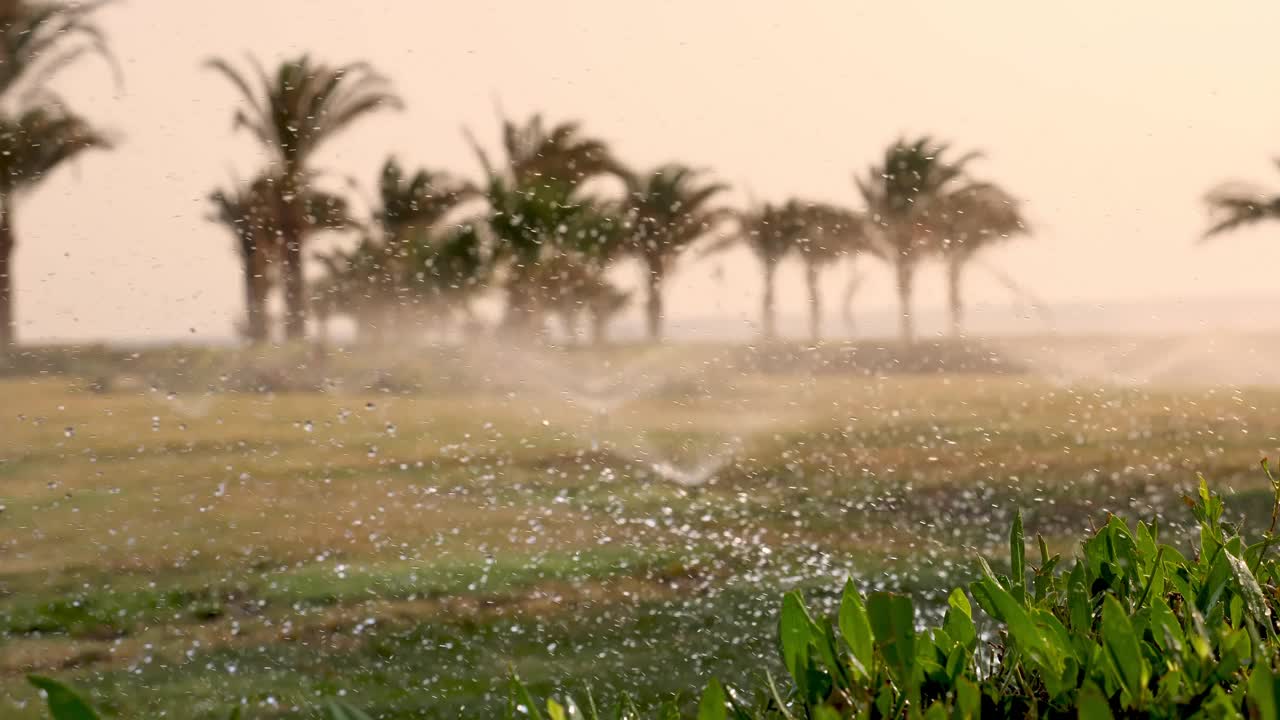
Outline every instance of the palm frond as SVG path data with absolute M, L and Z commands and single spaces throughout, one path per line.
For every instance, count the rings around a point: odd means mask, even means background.
M 910 142 L 900 138 L 885 149 L 882 164 L 871 166 L 864 175 L 855 176 L 854 181 L 865 205 L 868 219 L 875 228 L 876 241 L 868 246 L 881 245 L 884 254 L 910 257 L 938 249 L 927 235 L 934 229 L 930 222 L 934 206 L 950 193 L 967 184 L 967 166 L 983 155 L 977 151 L 971 151 L 953 159 L 949 157 L 950 144 L 936 142 L 931 136 L 922 136 Z
M 205 65 L 228 79 L 242 97 L 243 105 L 232 115 L 235 127 L 248 129 L 259 143 L 275 156 L 288 174 L 301 174 L 316 151 L 330 139 L 360 118 L 380 109 L 401 107 L 401 101 L 391 90 L 387 81 L 366 63 L 358 62 L 335 67 L 313 62 L 308 55 L 281 63 L 273 75 L 267 73 L 260 63 L 251 57 L 248 63 L 256 78 L 256 83 L 224 60 L 211 58 Z
M 726 183 L 712 181 L 700 182 L 706 171 L 675 163 L 658 167 L 645 175 L 634 175 L 630 178 L 625 211 L 633 227 L 627 244 L 632 252 L 645 259 L 651 270 L 661 271 L 682 252 L 707 234 L 728 215 L 725 208 L 715 207 L 711 203 L 730 188 Z
M 118 84 L 120 76 L 119 65 L 111 52 L 102 31 L 92 20 L 93 15 L 112 1 L 108 0 L 75 3 L 29 0 L 13 0 L 0 9 L 0 97 L 27 96 L 34 88 L 42 86 L 74 60 L 87 54 L 99 55 L 108 63 Z M 24 85 L 29 89 L 25 93 L 19 89 Z
M 1206 195 L 1205 201 L 1209 208 L 1212 224 L 1204 233 L 1201 240 L 1207 240 L 1224 233 L 1265 221 L 1280 220 L 1280 196 L 1274 195 L 1269 196 L 1254 188 L 1236 183 L 1219 186 Z
M 60 106 L 41 106 L 27 110 L 16 118 L 0 117 L 0 193 L 5 195 L 34 187 L 59 166 L 88 150 L 111 148 L 112 142 L 106 135 L 93 127 L 84 119 Z

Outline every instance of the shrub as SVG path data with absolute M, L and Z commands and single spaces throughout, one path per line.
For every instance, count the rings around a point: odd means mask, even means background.
M 919 629 L 910 597 L 875 592 L 864 598 L 849 582 L 834 621 L 812 616 L 799 592 L 783 596 L 777 640 L 790 681 L 783 690 L 767 672 L 756 692 L 747 694 L 711 681 L 697 706 L 698 720 L 837 720 L 844 718 L 1082 717 L 1090 720 L 1120 716 L 1280 719 L 1280 645 L 1275 620 L 1280 594 L 1280 562 L 1271 554 L 1280 507 L 1280 486 L 1264 463 L 1276 497 L 1270 528 L 1252 543 L 1224 517 L 1223 501 L 1202 480 L 1196 498 L 1186 498 L 1198 532 L 1180 545 L 1166 542 L 1157 523 L 1132 526 L 1115 516 L 1082 543 L 1069 571 L 1037 536 L 1038 563 L 1028 562 L 1021 518 L 1016 515 L 1010 535 L 1009 574 L 998 574 L 980 557 L 978 580 L 951 593 L 941 625 Z M 564 699 L 539 703 L 514 679 L 508 715 L 542 720 L 599 719 L 594 703 Z M 31 681 L 46 692 L 54 720 L 93 720 L 92 711 L 67 688 L 42 677 Z M 330 719 L 365 718 L 358 710 L 335 705 L 325 709 Z M 625 702 L 610 717 L 635 718 L 640 714 Z M 678 717 L 674 702 L 654 717 Z

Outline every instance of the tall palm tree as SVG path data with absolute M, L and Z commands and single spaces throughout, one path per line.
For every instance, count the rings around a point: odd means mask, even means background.
M 80 117 L 66 109 L 45 86 L 53 76 L 86 54 L 97 54 L 112 62 L 101 30 L 93 23 L 92 16 L 106 1 L 77 3 L 41 2 L 34 0 L 0 0 L 0 149 L 4 154 L 0 158 L 0 353 L 16 344 L 13 290 L 13 255 L 16 242 L 14 214 L 18 196 L 36 186 L 51 170 L 88 149 L 109 147 L 107 139 Z
M 901 138 L 887 148 L 880 163 L 872 165 L 863 177 L 854 176 L 856 184 L 884 249 L 884 254 L 894 268 L 900 311 L 900 331 L 903 342 L 908 345 L 914 341 L 915 330 L 911 307 L 915 273 L 921 261 L 935 249 L 923 229 L 934 201 L 963 180 L 967 165 L 981 155 L 973 151 L 954 159 L 945 158 L 950 147 L 926 136 L 911 142 Z
M 963 270 L 980 250 L 1029 231 L 1017 200 L 997 185 L 987 182 L 971 183 L 951 191 L 937 199 L 926 223 L 935 238 L 934 242 L 946 265 L 948 288 L 948 302 L 953 336 L 958 337 L 963 334 L 963 309 L 961 282 Z
M 859 213 L 832 205 L 820 203 L 798 205 L 797 211 L 804 233 L 794 239 L 803 264 L 809 309 L 810 338 L 816 342 L 821 339 L 822 311 L 820 280 L 822 271 L 840 258 L 852 258 L 862 252 L 870 251 L 871 245 L 868 239 L 865 218 Z
M 581 206 L 562 238 L 562 244 L 551 264 L 559 275 L 554 283 L 546 283 L 547 292 L 558 300 L 568 333 L 576 335 L 576 316 L 584 313 L 589 321 L 590 336 L 592 344 L 601 345 L 608 342 L 608 325 L 630 302 L 632 291 L 617 287 L 609 278 L 610 269 L 627 248 L 625 229 L 626 221 L 620 204 L 598 200 L 591 200 Z
M 762 339 L 769 341 L 776 338 L 776 271 L 782 260 L 791 253 L 798 250 L 800 239 L 806 235 L 807 227 L 803 204 L 793 199 L 782 205 L 765 204 L 740 216 L 740 240 L 746 243 L 761 264 L 763 286 L 760 324 Z
M 728 185 L 716 182 L 701 182 L 702 172 L 680 164 L 663 165 L 648 174 L 628 174 L 627 179 L 627 214 L 632 226 L 628 249 L 641 261 L 646 274 L 646 326 L 650 340 L 659 341 L 662 335 L 663 309 L 663 285 L 679 256 L 730 214 L 727 209 L 711 206 L 716 197 L 728 190 Z
M 583 217 L 591 215 L 593 202 L 581 189 L 588 181 L 605 175 L 624 176 L 625 170 L 613 157 L 604 141 L 583 135 L 577 123 L 569 122 L 547 127 L 540 116 L 535 115 L 521 125 L 504 119 L 502 132 L 503 162 L 493 164 L 486 153 L 472 138 L 471 142 L 487 178 L 485 193 L 489 208 L 483 222 L 495 240 L 494 255 L 503 263 L 507 308 L 501 325 L 521 335 L 535 330 L 541 322 L 539 305 L 547 292 L 538 265 L 552 259 L 574 241 L 567 229 L 581 224 Z
M 109 140 L 80 117 L 56 104 L 26 110 L 15 118 L 0 116 L 0 350 L 8 349 L 16 343 L 12 285 L 14 249 L 16 245 L 15 213 L 19 198 L 49 176 L 53 170 L 87 150 L 111 147 Z
M 304 337 L 308 302 L 303 271 L 304 196 L 312 178 L 312 161 L 319 148 L 354 122 L 380 109 L 402 107 L 399 98 L 390 90 L 388 81 L 364 63 L 352 63 L 335 67 L 315 62 L 307 55 L 283 63 L 270 77 L 256 60 L 250 60 L 256 83 L 222 59 L 209 60 L 208 66 L 228 79 L 241 94 L 242 106 L 234 114 L 234 127 L 247 129 L 270 155 L 282 184 L 281 193 L 284 202 L 278 222 L 283 248 L 282 274 L 286 300 L 285 334 L 290 340 Z
M 268 340 L 267 303 L 272 280 L 269 274 L 272 270 L 271 252 L 275 246 L 275 226 L 271 219 L 273 215 L 269 198 L 264 191 L 262 177 L 255 182 L 228 190 L 216 190 L 208 197 L 214 209 L 209 219 L 228 228 L 235 236 L 238 253 L 241 260 L 244 281 L 246 314 L 243 329 L 245 337 L 252 343 L 260 343 Z
M 227 190 L 215 190 L 209 198 L 213 208 L 211 220 L 228 228 L 236 239 L 245 283 L 246 305 L 245 336 L 253 343 L 263 342 L 270 337 L 266 307 L 270 291 L 275 285 L 284 252 L 279 223 L 286 200 L 282 197 L 283 180 L 269 172 L 261 174 L 250 183 Z M 351 216 L 345 198 L 309 187 L 300 203 L 302 210 L 301 234 L 303 239 L 320 230 L 339 230 L 360 226 L 359 222 Z

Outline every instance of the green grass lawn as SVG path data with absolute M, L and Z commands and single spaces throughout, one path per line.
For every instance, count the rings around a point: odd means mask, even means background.
M 146 380 L 97 393 L 98 376 L 21 374 L 0 383 L 0 717 L 35 718 L 42 713 L 21 675 L 32 670 L 69 680 L 118 717 L 221 718 L 232 701 L 252 706 L 250 717 L 283 716 L 338 695 L 383 717 L 446 718 L 503 702 L 507 674 L 514 669 L 537 690 L 590 684 L 603 702 L 625 691 L 643 701 L 679 691 L 688 697 L 712 675 L 736 680 L 773 655 L 773 617 L 780 588 L 809 587 L 820 604 L 847 574 L 866 587 L 900 588 L 930 599 L 971 577 L 970 549 L 999 555 L 1012 510 L 1021 506 L 1029 529 L 1062 548 L 1108 512 L 1147 517 L 1166 514 L 1200 471 L 1246 516 L 1270 508 L 1256 461 L 1279 444 L 1280 391 L 1258 389 L 1168 390 L 1062 387 L 1024 375 L 721 372 L 713 354 L 610 359 L 608 382 L 638 389 L 622 398 L 583 390 L 583 380 L 606 374 L 573 357 L 561 367 L 537 358 L 473 364 L 466 382 L 335 384 L 328 392 L 229 392 L 212 382 Z M 644 381 L 656 365 L 683 369 L 660 381 Z M 704 481 L 675 483 L 656 464 Z M 418 368 L 418 377 L 441 377 L 445 370 Z M 716 472 L 693 471 L 718 459 Z

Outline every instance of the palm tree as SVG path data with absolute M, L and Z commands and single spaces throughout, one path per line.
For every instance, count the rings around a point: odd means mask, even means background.
M 740 217 L 740 235 L 738 239 L 745 242 L 761 263 L 763 287 L 761 313 L 761 335 L 764 340 L 770 341 L 776 338 L 776 297 L 775 279 L 778 266 L 787 255 L 799 248 L 799 240 L 806 235 L 806 219 L 804 215 L 804 205 L 797 201 L 791 200 L 779 207 L 768 203 L 756 209 L 745 213 Z
M 547 290 L 540 278 L 539 263 L 551 261 L 574 241 L 568 229 L 582 224 L 582 218 L 591 214 L 594 201 L 583 194 L 582 186 L 591 179 L 607 175 L 624 176 L 625 170 L 612 156 L 604 141 L 583 135 L 577 123 L 567 122 L 548 128 L 536 114 L 523 124 L 503 120 L 502 143 L 504 153 L 502 165 L 495 165 L 475 141 L 471 142 L 487 178 L 485 193 L 489 208 L 483 222 L 495 240 L 494 255 L 504 265 L 507 308 L 502 323 L 505 328 L 524 335 L 540 325 L 540 304 Z
M 234 234 L 242 265 L 246 302 L 246 317 L 243 331 L 250 343 L 259 343 L 268 340 L 267 302 L 272 280 L 269 274 L 272 269 L 270 254 L 275 245 L 275 231 L 269 199 L 265 194 L 261 178 L 253 183 L 227 191 L 217 189 L 208 197 L 215 210 L 209 219 L 225 226 Z
M 822 315 L 820 280 L 822 270 L 840 258 L 847 257 L 851 259 L 859 253 L 869 251 L 871 246 L 868 237 L 864 217 L 858 213 L 828 204 L 812 203 L 797 206 L 804 233 L 795 240 L 804 269 L 809 309 L 810 337 L 816 343 L 821 337 Z
M 245 281 L 246 303 L 245 336 L 253 343 L 264 342 L 269 336 L 266 307 L 268 298 L 278 273 L 274 270 L 283 263 L 283 243 L 279 223 L 286 201 L 282 194 L 284 183 L 279 177 L 265 172 L 246 185 L 213 192 L 209 197 L 214 210 L 209 219 L 228 228 L 235 235 Z M 312 188 L 308 188 L 299 205 L 302 211 L 301 237 L 305 238 L 320 230 L 338 230 L 360 226 L 359 222 L 351 216 L 345 198 Z
M 967 165 L 980 154 L 971 152 L 953 160 L 944 159 L 950 146 L 936 143 L 926 136 L 909 143 L 901 138 L 887 148 L 881 163 L 870 167 L 864 177 L 855 177 L 856 184 L 884 249 L 884 254 L 893 265 L 900 307 L 900 329 L 903 342 L 908 345 L 914 341 L 915 330 L 911 307 L 915 272 L 919 264 L 934 249 L 923 229 L 934 201 L 962 180 Z
M 575 334 L 576 315 L 583 311 L 589 319 L 590 337 L 593 344 L 602 345 L 608 342 L 608 325 L 630 302 L 632 292 L 615 285 L 608 276 L 613 264 L 627 249 L 624 218 L 621 205 L 592 199 L 583 205 L 566 229 L 557 259 L 562 272 L 556 283 L 547 284 L 547 291 L 560 299 L 562 309 L 568 307 L 563 313 L 569 335 Z
M 304 337 L 308 304 L 303 273 L 304 196 L 312 178 L 312 160 L 316 152 L 328 141 L 357 120 L 381 108 L 401 108 L 400 100 L 389 88 L 388 82 L 365 63 L 352 63 L 336 67 L 314 62 L 306 55 L 281 64 L 274 76 L 268 76 L 259 63 L 251 59 L 257 87 L 246 76 L 222 59 L 209 60 L 208 66 L 227 78 L 241 94 L 243 106 L 234 113 L 234 127 L 247 129 L 271 156 L 281 183 L 282 206 L 278 224 L 283 250 L 282 272 L 286 303 L 285 333 L 288 340 Z
M 935 238 L 935 245 L 943 257 L 947 269 L 948 295 L 952 334 L 957 337 L 963 335 L 963 305 L 960 285 L 963 270 L 979 251 L 991 245 L 1029 231 L 1019 207 L 1018 201 L 1000 187 L 991 183 L 979 182 L 958 188 L 938 198 L 926 222 Z
M 434 256 L 436 230 L 444 219 L 467 200 L 479 195 L 478 190 L 469 183 L 442 172 L 421 169 L 408 176 L 393 157 L 384 162 L 378 186 L 378 204 L 373 213 L 375 223 L 381 230 L 381 243 L 370 247 L 381 255 L 380 272 L 392 280 L 392 295 L 386 298 L 389 322 L 399 322 L 405 302 L 411 302 L 413 294 L 410 281 L 412 268 L 409 256 L 414 249 L 423 262 Z
M 724 183 L 700 182 L 701 171 L 679 164 L 670 164 L 658 168 L 648 174 L 627 176 L 627 215 L 632 227 L 629 243 L 631 252 L 640 260 L 646 273 L 646 318 L 648 337 L 653 341 L 659 341 L 662 335 L 663 309 L 663 285 L 680 254 L 690 247 L 730 214 L 725 208 L 710 207 L 716 197 L 729 189 Z
M 0 350 L 8 349 L 16 343 L 16 327 L 14 317 L 12 284 L 13 270 L 12 260 L 16 243 L 15 214 L 18 199 L 50 175 L 53 170 L 87 150 L 110 147 L 110 142 L 82 118 L 58 105 L 49 105 L 26 110 L 14 119 L 0 116 Z
M 432 321 L 466 305 L 456 301 L 484 278 L 486 264 L 479 237 L 472 226 L 461 226 L 442 234 L 439 226 L 460 204 L 479 193 L 472 185 L 444 173 L 422 169 L 408 175 L 394 158 L 387 159 L 379 176 L 377 204 L 372 213 L 377 235 L 368 235 L 351 251 L 338 250 L 318 257 L 326 270 L 323 282 L 324 311 L 354 315 L 361 333 L 380 340 L 410 313 Z
M 18 195 L 35 187 L 50 171 L 85 150 L 110 146 L 105 137 L 80 117 L 66 109 L 46 88 L 47 80 L 85 54 L 97 54 L 111 61 L 102 32 L 92 21 L 92 16 L 105 2 L 64 3 L 27 0 L 0 0 L 0 102 L 5 109 L 0 121 L 0 215 L 0 353 L 17 343 L 13 303 L 13 256 L 16 243 L 14 213 Z
M 483 290 L 494 268 L 490 255 L 476 226 L 465 224 L 451 228 L 438 237 L 418 234 L 407 248 L 407 277 L 405 283 L 409 290 L 410 302 L 429 323 L 445 329 L 454 321 L 461 320 L 464 328 L 475 323 L 475 316 L 470 303 L 478 291 Z

